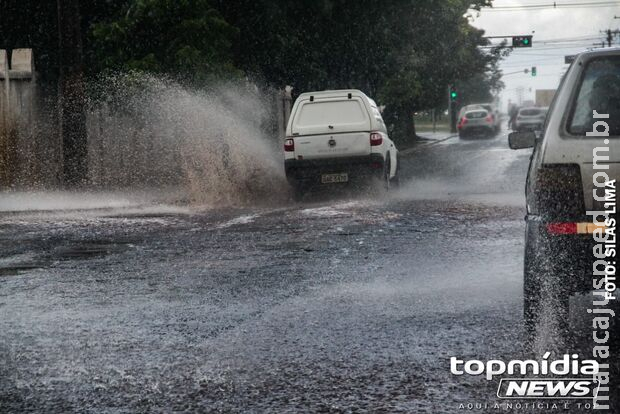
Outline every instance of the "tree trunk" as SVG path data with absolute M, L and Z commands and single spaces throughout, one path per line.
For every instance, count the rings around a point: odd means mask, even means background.
M 417 139 L 416 129 L 415 124 L 415 122 L 412 109 L 407 112 L 408 114 L 408 121 L 407 126 L 408 130 L 407 135 L 408 139 L 413 140 Z
M 80 25 L 79 0 L 57 0 L 58 10 L 59 43 L 60 59 L 60 73 L 58 89 L 59 127 L 63 149 L 63 184 L 68 187 L 77 187 L 85 184 L 88 176 L 86 119 L 85 108 L 86 103 L 83 70 L 82 43 Z
M 385 119 L 388 125 L 390 125 L 390 133 L 394 141 L 399 144 L 406 145 L 417 139 L 415 125 L 413 117 L 412 105 L 401 104 L 397 106 L 387 106 Z

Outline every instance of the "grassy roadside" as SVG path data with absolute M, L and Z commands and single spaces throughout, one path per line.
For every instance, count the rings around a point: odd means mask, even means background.
M 414 123 L 415 121 L 416 132 L 449 132 L 450 130 L 449 120 L 447 116 L 443 116 L 436 121 L 434 126 L 431 116 L 427 114 L 418 114 L 414 116 Z

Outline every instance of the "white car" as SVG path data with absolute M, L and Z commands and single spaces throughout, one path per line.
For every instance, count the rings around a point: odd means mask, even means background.
M 493 117 L 494 116 L 481 106 L 476 109 L 466 111 L 459 120 L 457 126 L 459 137 L 463 138 L 467 135 L 473 133 L 483 133 L 486 135 L 493 135 L 496 131 L 496 127 L 494 123 Z
M 472 111 L 483 109 L 487 111 L 488 115 L 490 115 L 490 122 L 492 125 L 493 133 L 498 133 L 501 129 L 501 118 L 498 110 L 496 106 L 492 103 L 482 103 L 478 104 L 470 104 L 463 107 L 461 109 L 459 112 L 458 121 L 461 122 L 466 113 Z
M 544 107 L 527 107 L 519 109 L 515 122 L 514 129 L 517 131 L 538 131 L 542 130 L 547 114 L 548 108 Z
M 341 185 L 378 179 L 387 188 L 398 180 L 398 150 L 388 135 L 386 127 L 376 103 L 359 90 L 334 90 L 330 91 L 310 92 L 300 95 L 293 106 L 287 127 L 284 147 L 285 169 L 287 179 L 295 191 L 296 198 L 301 197 L 306 190 L 312 186 Z

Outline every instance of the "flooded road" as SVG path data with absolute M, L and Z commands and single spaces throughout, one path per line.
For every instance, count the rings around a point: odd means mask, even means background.
M 530 152 L 509 151 L 505 132 L 494 138 L 461 140 L 454 138 L 417 147 L 403 154 L 403 185 L 383 200 L 363 195 L 311 194 L 302 202 L 274 206 L 212 209 L 154 205 L 108 205 L 100 209 L 3 213 L 0 222 L 0 412 L 40 411 L 45 412 L 378 412 L 454 413 L 461 403 L 496 404 L 497 381 L 450 374 L 450 357 L 481 360 L 522 358 L 526 353 L 522 314 L 524 183 Z M 477 412 L 500 412 L 484 407 Z M 567 412 L 582 412 L 573 405 Z

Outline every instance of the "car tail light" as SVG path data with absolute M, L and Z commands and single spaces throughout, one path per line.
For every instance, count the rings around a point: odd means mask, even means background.
M 467 124 L 468 121 L 466 117 L 463 117 L 460 121 L 458 125 L 457 126 L 458 128 L 462 128 L 463 126 Z
M 557 235 L 586 234 L 593 235 L 596 231 L 600 231 L 604 232 L 607 231 L 607 227 L 604 224 L 591 222 L 552 222 L 545 225 L 547 232 L 552 235 Z
M 284 143 L 284 151 L 287 152 L 294 152 L 295 149 L 294 144 L 294 140 L 291 138 L 287 138 Z
M 549 234 L 559 235 L 578 234 L 578 228 L 577 223 L 571 222 L 559 222 L 557 223 L 550 223 L 546 224 L 546 229 Z
M 380 133 L 376 132 L 371 132 L 370 137 L 370 145 L 373 146 L 378 146 L 382 144 L 383 140 L 382 136 Z
M 580 168 L 578 164 L 543 164 L 536 173 L 536 181 L 533 186 L 534 192 L 534 207 L 541 216 L 556 219 L 569 219 L 585 215 L 585 205 L 583 189 Z
M 492 115 L 488 115 L 485 120 L 486 120 L 487 123 L 491 123 L 493 122 L 493 118 Z

